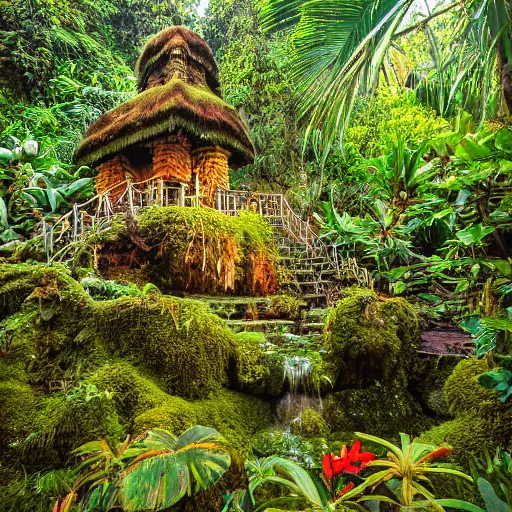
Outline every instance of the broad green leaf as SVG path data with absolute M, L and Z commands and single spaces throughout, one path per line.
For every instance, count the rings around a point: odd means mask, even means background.
M 214 485 L 223 475 L 229 467 L 231 460 L 224 438 L 214 429 L 196 425 L 177 438 L 169 432 L 155 429 L 138 438 L 126 452 L 125 458 L 131 461 L 120 483 L 120 496 L 126 512 L 136 512 L 140 510 L 161 510 L 173 506 L 186 494 L 192 494 Z M 139 491 L 145 488 L 145 492 Z
M 500 499 L 496 494 L 491 484 L 487 480 L 483 478 L 479 478 L 477 484 L 481 495 L 484 500 L 487 510 L 487 511 L 498 512 L 509 512 L 507 504 Z
M 484 226 L 481 224 L 477 224 L 467 228 L 456 233 L 457 238 L 466 246 L 477 245 L 481 244 L 484 238 L 493 232 L 494 228 L 491 226 Z

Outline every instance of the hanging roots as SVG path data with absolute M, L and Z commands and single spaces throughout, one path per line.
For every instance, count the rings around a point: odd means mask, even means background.
M 189 141 L 182 135 L 178 135 L 160 139 L 154 143 L 153 162 L 153 170 L 152 177 L 157 178 L 162 178 L 166 181 L 174 181 L 182 183 L 189 183 L 191 179 L 192 164 Z
M 229 171 L 228 160 L 231 153 L 217 146 L 198 148 L 192 152 L 193 162 L 193 171 L 197 174 L 200 188 L 200 195 L 203 196 L 203 201 L 205 205 L 212 206 L 215 198 L 215 194 L 218 188 L 229 189 Z

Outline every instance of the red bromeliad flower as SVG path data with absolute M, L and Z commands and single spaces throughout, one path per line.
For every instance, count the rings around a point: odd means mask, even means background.
M 350 482 L 346 485 L 338 492 L 337 497 L 338 498 L 342 496 L 355 487 L 355 484 L 352 482 Z
M 344 463 L 342 459 L 332 454 L 325 454 L 322 463 L 322 467 L 325 474 L 330 481 L 334 476 L 335 476 L 343 472 L 344 468 Z
M 376 458 L 375 454 L 368 452 L 361 452 L 361 443 L 358 439 L 353 445 L 349 451 L 346 445 L 343 445 L 339 457 L 332 454 L 326 454 L 323 459 L 322 466 L 326 477 L 330 480 L 335 476 L 342 473 L 357 474 L 366 467 L 368 463 Z
M 360 452 L 361 446 L 361 441 L 357 440 L 353 445 L 350 450 L 348 454 L 348 459 L 349 457 L 350 462 L 360 462 L 359 471 L 365 468 L 369 462 L 376 459 L 376 455 L 370 452 Z
M 445 457 L 449 455 L 453 451 L 449 448 L 443 447 L 441 447 L 428 453 L 422 457 L 417 461 L 418 465 L 420 463 L 429 462 L 435 459 Z

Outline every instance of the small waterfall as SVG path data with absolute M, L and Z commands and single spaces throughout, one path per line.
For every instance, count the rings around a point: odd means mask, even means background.
M 302 422 L 302 411 L 305 409 L 322 410 L 322 402 L 320 397 L 315 395 L 313 381 L 314 364 L 310 358 L 306 356 L 293 355 L 295 356 L 286 356 L 283 360 L 283 378 L 285 383 L 288 383 L 289 391 L 280 401 L 278 405 L 278 415 L 281 422 L 289 427 L 293 423 Z
M 313 365 L 309 357 L 296 355 L 291 357 L 284 357 L 283 372 L 284 383 L 288 382 L 290 388 L 290 392 L 293 394 L 297 393 L 299 389 L 306 390 L 311 388 L 311 380 L 313 369 Z

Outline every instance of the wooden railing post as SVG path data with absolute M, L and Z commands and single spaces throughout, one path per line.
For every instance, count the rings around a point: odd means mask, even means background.
M 78 210 L 78 206 L 75 202 L 73 205 L 73 240 L 76 241 L 78 237 L 78 225 L 79 219 Z

